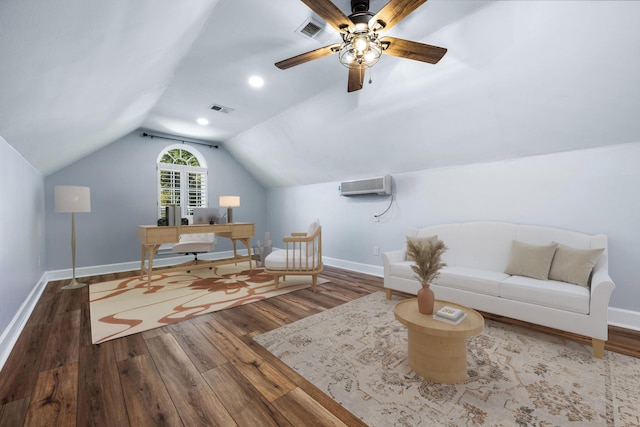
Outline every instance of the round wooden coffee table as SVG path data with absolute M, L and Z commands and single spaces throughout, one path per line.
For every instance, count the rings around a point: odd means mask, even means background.
M 452 384 L 464 381 L 467 377 L 467 338 L 483 331 L 484 321 L 482 316 L 474 310 L 457 304 L 444 301 L 435 301 L 434 313 L 444 305 L 464 310 L 468 316 L 460 323 L 455 325 L 433 319 L 432 315 L 420 314 L 416 298 L 399 302 L 394 309 L 395 318 L 408 328 L 408 363 L 412 370 L 423 378 L 439 383 Z

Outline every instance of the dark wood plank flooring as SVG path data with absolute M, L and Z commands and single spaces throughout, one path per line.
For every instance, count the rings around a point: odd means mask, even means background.
M 88 288 L 61 292 L 62 281 L 48 284 L 0 374 L 0 426 L 210 426 L 266 426 L 335 425 L 360 426 L 362 422 L 252 340 L 254 336 L 382 289 L 382 278 L 326 267 L 322 277 L 330 281 L 319 286 L 316 294 L 307 289 L 247 305 L 202 316 L 186 321 L 96 345 L 91 344 L 88 295 Z M 640 358 L 640 333 L 612 327 L 606 349 Z M 95 283 L 136 274 L 130 273 L 82 278 L 84 282 Z M 586 338 L 525 324 L 530 327 L 588 342 Z M 523 324 L 512 320 L 486 315 L 500 321 Z

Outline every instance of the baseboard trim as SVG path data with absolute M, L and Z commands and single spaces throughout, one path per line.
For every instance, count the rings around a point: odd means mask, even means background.
M 44 273 L 29 294 L 0 337 L 0 371 L 2 369 L 16 343 L 39 299 L 47 284 L 46 273 Z
M 609 307 L 608 312 L 608 323 L 609 325 L 631 330 L 640 331 L 640 312 L 617 308 Z
M 350 261 L 338 259 L 327 257 L 323 257 L 323 264 L 329 266 L 343 269 L 360 273 L 368 274 L 373 276 L 382 277 L 384 276 L 384 271 L 382 266 L 378 266 Z
M 140 270 L 140 261 L 129 262 L 76 268 L 76 276 L 77 278 L 128 271 Z M 153 267 L 162 267 L 169 266 L 192 260 L 194 256 L 172 256 L 164 257 L 154 258 Z M 71 269 L 57 270 L 46 272 L 47 281 L 70 279 L 73 274 L 72 268 Z M 233 257 L 233 251 L 225 251 L 198 255 L 200 260 L 215 260 Z M 247 256 L 247 249 L 243 250 L 238 250 L 237 253 L 242 256 Z

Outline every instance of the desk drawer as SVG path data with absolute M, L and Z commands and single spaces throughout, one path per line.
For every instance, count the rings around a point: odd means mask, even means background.
M 174 243 L 178 242 L 179 238 L 178 227 L 157 227 L 153 228 L 146 229 L 146 233 L 145 244 L 153 244 Z
M 255 225 L 252 223 L 234 223 L 231 234 L 231 238 L 248 238 L 254 236 Z

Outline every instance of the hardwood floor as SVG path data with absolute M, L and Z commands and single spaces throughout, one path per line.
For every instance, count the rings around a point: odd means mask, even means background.
M 186 321 L 96 345 L 91 344 L 88 295 L 88 288 L 60 292 L 61 281 L 48 284 L 4 367 L 0 373 L 0 426 L 227 426 L 270 426 L 331 425 L 364 426 L 362 422 L 252 340 L 254 336 L 379 290 L 383 287 L 381 278 L 325 267 L 322 277 L 330 281 L 319 286 L 316 294 L 307 289 L 242 306 L 205 315 Z M 606 349 L 640 357 L 640 333 L 612 327 Z M 133 274 L 124 274 L 83 278 L 84 282 L 95 283 Z M 546 332 L 568 335 L 543 328 Z M 583 337 L 568 336 L 579 341 Z

